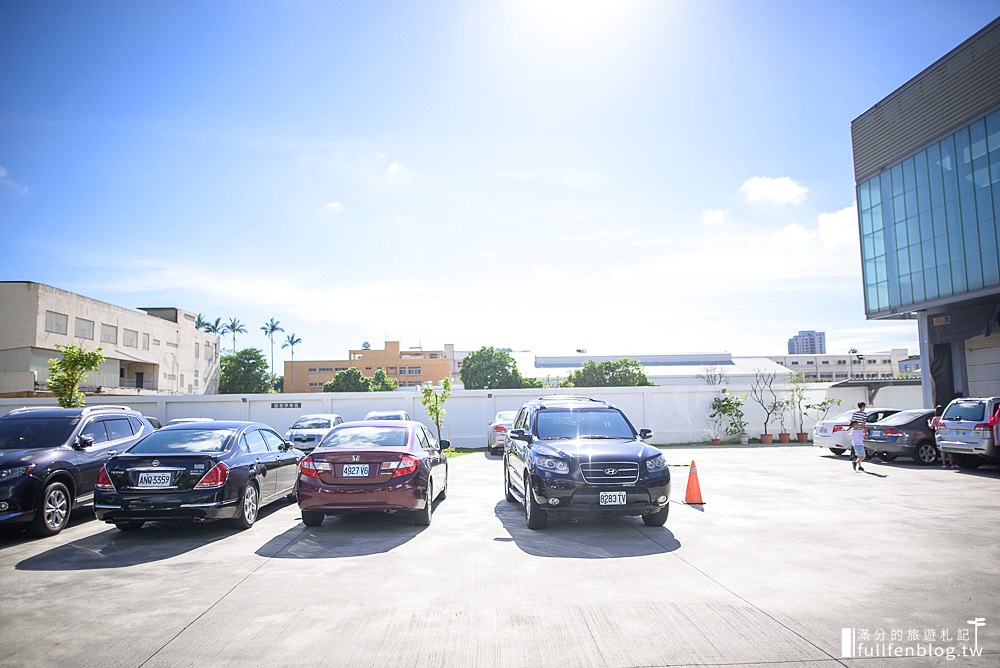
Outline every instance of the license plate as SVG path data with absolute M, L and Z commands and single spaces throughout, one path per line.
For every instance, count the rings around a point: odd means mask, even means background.
M 171 486 L 171 474 L 167 472 L 145 473 L 140 472 L 137 487 L 167 487 Z
M 622 491 L 616 491 L 614 492 L 600 492 L 599 497 L 599 505 L 626 505 L 626 492 Z
M 369 470 L 369 464 L 346 464 L 344 466 L 343 473 L 344 477 L 367 477 Z
M 871 430 L 870 433 L 869 437 L 872 439 L 877 439 L 882 437 L 882 432 L 878 430 Z
M 967 431 L 958 429 L 954 429 L 951 433 L 952 437 L 964 437 L 967 435 Z

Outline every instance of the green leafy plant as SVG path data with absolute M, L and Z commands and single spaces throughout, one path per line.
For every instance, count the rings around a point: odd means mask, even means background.
M 249 394 L 268 393 L 273 384 L 273 376 L 269 373 L 267 361 L 262 351 L 256 348 L 246 348 L 234 354 L 220 356 L 220 375 L 219 394 Z
M 789 376 L 788 381 L 791 386 L 789 399 L 788 399 L 790 407 L 793 413 L 792 417 L 794 422 L 798 424 L 798 433 L 804 433 L 804 412 L 805 390 L 805 376 L 800 373 L 794 373 Z
M 524 381 L 517 367 L 515 360 L 504 350 L 484 346 L 480 350 L 472 352 L 466 356 L 462 362 L 460 377 L 465 389 L 516 389 L 524 386 Z
M 98 348 L 92 352 L 74 345 L 61 346 L 57 344 L 57 348 L 63 354 L 58 358 L 48 359 L 49 375 L 47 382 L 47 387 L 57 398 L 59 406 L 66 408 L 78 408 L 85 406 L 85 395 L 80 391 L 79 386 L 88 373 L 99 371 L 100 364 L 104 361 L 103 348 Z
M 814 403 L 805 404 L 805 409 L 814 411 L 817 415 L 816 422 L 824 420 L 827 416 L 828 412 L 832 406 L 836 405 L 838 406 L 842 404 L 842 400 L 830 397 L 827 397 L 821 401 Z
M 370 387 L 371 391 L 376 392 L 394 391 L 398 385 L 398 381 L 394 379 L 389 378 L 384 368 L 378 368 L 370 382 Z
M 726 394 L 714 398 L 711 408 L 713 412 L 709 417 L 710 421 L 719 417 L 726 420 L 725 432 L 727 436 L 737 438 L 746 433 L 747 425 L 743 410 L 746 395 L 740 396 Z
M 444 378 L 441 383 L 441 390 L 437 391 L 429 383 L 422 388 L 422 396 L 421 403 L 425 408 L 425 412 L 437 428 L 437 436 L 439 443 L 441 439 L 441 426 L 446 412 L 444 408 L 444 404 L 447 398 L 451 395 L 452 389 L 452 383 L 450 378 Z
M 323 392 L 371 392 L 371 379 L 363 375 L 359 369 L 351 367 L 336 373 L 333 379 L 323 384 Z
M 616 361 L 606 360 L 596 364 L 593 360 L 587 360 L 581 369 L 574 370 L 565 380 L 559 384 L 563 387 L 623 387 L 648 386 L 652 385 L 638 360 L 627 358 L 622 358 Z

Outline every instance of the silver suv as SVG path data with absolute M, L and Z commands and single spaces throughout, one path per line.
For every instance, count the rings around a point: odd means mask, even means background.
M 956 463 L 962 469 L 974 469 L 986 462 L 997 462 L 998 456 L 992 428 L 986 423 L 1000 404 L 1000 397 L 987 397 L 985 398 L 958 398 L 949 403 L 942 416 L 941 425 L 937 428 L 936 439 L 939 450 L 953 455 Z

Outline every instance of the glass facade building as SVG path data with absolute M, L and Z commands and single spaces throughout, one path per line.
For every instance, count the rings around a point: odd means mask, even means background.
M 1000 107 L 939 140 L 935 141 L 857 185 L 857 190 L 866 312 L 871 317 L 913 311 L 925 303 L 1000 285 L 1000 229 Z

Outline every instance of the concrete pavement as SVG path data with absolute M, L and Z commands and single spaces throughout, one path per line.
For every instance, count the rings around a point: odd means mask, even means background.
M 154 525 L 126 534 L 78 513 L 71 527 L 53 539 L 34 539 L 14 532 L 0 532 L 0 666 L 396 666 L 636 666 L 737 665 L 826 666 L 997 665 L 1000 661 L 1000 474 L 996 468 L 965 472 L 920 467 L 900 460 L 890 465 L 868 464 L 868 473 L 852 472 L 849 461 L 808 445 L 738 448 L 664 448 L 673 465 L 697 460 L 705 510 L 675 504 L 665 528 L 645 527 L 638 518 L 553 522 L 542 532 L 526 530 L 519 506 L 504 502 L 500 459 L 477 454 L 452 459 L 448 499 L 439 503 L 431 527 L 417 528 L 404 516 L 329 518 L 319 527 L 304 527 L 294 504 L 272 504 L 250 531 L 235 532 L 225 525 Z M 987 620 L 977 632 L 981 658 L 843 658 L 843 629 L 869 634 L 872 647 L 877 630 L 902 637 L 895 647 L 945 651 L 965 644 L 940 640 L 942 630 L 954 637 L 976 617 Z M 687 469 L 674 470 L 674 500 L 683 499 Z M 933 628 L 935 641 L 907 641 L 915 629 L 920 637 Z

